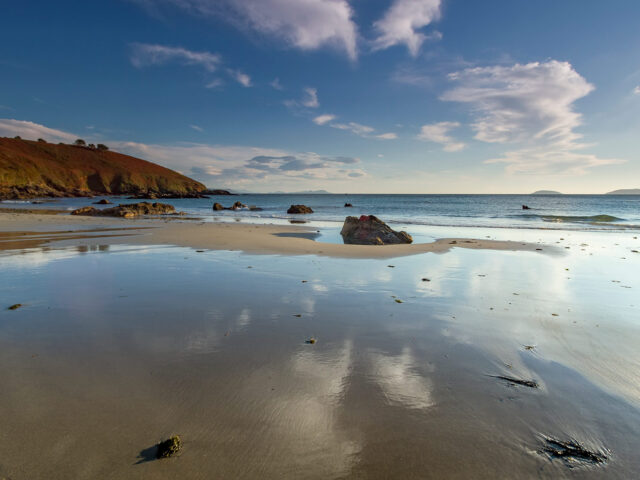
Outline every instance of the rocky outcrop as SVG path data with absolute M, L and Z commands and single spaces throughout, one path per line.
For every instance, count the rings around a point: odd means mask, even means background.
M 107 199 L 102 199 L 96 202 L 92 202 L 95 204 L 102 205 L 112 204 L 112 202 Z
M 364 215 L 358 218 L 352 216 L 346 217 L 341 233 L 345 244 L 374 245 L 401 244 L 409 244 L 413 241 L 411 236 L 403 231 L 398 232 L 393 230 L 385 223 L 373 215 Z
M 313 213 L 313 211 L 310 207 L 303 205 L 291 205 L 289 209 L 287 211 L 288 214 L 309 214 Z
M 27 199 L 37 197 L 77 197 L 97 195 L 133 195 L 137 198 L 154 195 L 158 198 L 188 197 L 202 195 L 206 188 L 203 184 L 162 166 L 137 158 L 112 151 L 73 145 L 57 144 L 10 138 L 0 138 L 0 199 Z
M 352 207 L 354 206 L 350 203 L 345 203 L 344 206 L 346 208 Z
M 161 215 L 176 214 L 175 208 L 171 205 L 167 204 L 157 203 L 140 202 L 133 204 L 121 204 L 115 207 L 104 209 L 99 209 L 89 206 L 77 209 L 71 212 L 72 215 L 93 216 L 107 216 L 127 218 L 132 218 L 141 215 Z
M 217 202 L 216 201 L 213 205 L 212 209 L 215 211 L 220 211 L 225 209 L 225 207 L 219 203 Z

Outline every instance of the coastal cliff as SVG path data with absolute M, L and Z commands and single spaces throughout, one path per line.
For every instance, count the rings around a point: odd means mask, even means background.
M 205 185 L 167 168 L 141 159 L 107 150 L 105 146 L 94 147 L 63 144 L 53 144 L 42 141 L 32 141 L 15 138 L 0 138 L 0 199 L 22 199 L 38 197 L 58 197 L 127 194 L 141 196 L 149 195 L 161 197 L 174 196 L 178 197 L 200 195 L 206 192 Z

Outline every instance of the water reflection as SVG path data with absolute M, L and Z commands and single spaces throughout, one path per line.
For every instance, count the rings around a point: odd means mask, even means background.
M 419 409 L 431 407 L 435 403 L 432 397 L 432 383 L 417 371 L 416 364 L 410 349 L 406 346 L 400 355 L 395 356 L 385 355 L 381 353 L 371 353 L 372 380 L 380 386 L 389 404 Z

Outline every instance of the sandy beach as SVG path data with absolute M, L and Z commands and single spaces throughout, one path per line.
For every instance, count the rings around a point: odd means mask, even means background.
M 469 238 L 459 237 L 406 246 L 367 247 L 317 242 L 314 227 L 146 219 L 129 220 L 4 212 L 0 216 L 0 285 L 4 305 L 0 314 L 0 348 L 3 430 L 0 440 L 0 477 L 13 479 L 318 478 L 632 478 L 639 468 L 640 406 L 638 301 L 637 240 L 627 234 L 502 231 L 501 236 L 531 241 L 486 240 L 486 232 L 469 229 Z M 179 457 L 155 461 L 155 443 L 177 433 L 184 441 Z M 552 455 L 554 441 L 576 442 L 596 457 Z
M 18 249 L 22 246 L 48 245 L 67 246 L 78 244 L 77 239 L 90 245 L 123 243 L 142 245 L 170 245 L 217 250 L 242 251 L 255 254 L 316 255 L 344 258 L 389 258 L 427 253 L 444 253 L 453 248 L 482 249 L 544 252 L 540 245 L 533 243 L 467 238 L 442 238 L 432 243 L 391 245 L 377 246 L 314 242 L 318 229 L 300 226 L 265 225 L 203 222 L 196 218 L 190 220 L 177 217 L 168 217 L 164 219 L 126 219 L 73 216 L 60 214 L 23 213 L 9 210 L 0 213 L 0 249 Z M 560 250 L 554 246 L 546 246 L 546 253 L 559 254 Z

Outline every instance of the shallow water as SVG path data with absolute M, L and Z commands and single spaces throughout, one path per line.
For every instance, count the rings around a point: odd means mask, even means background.
M 565 255 L 455 249 L 443 255 L 427 254 L 390 260 L 350 260 L 311 256 L 291 257 L 191 250 L 177 247 L 90 246 L 36 249 L 0 256 L 0 290 L 3 304 L 23 303 L 22 309 L 0 311 L 0 411 L 4 420 L 0 444 L 0 477 L 21 478 L 596 478 L 633 478 L 640 468 L 640 373 L 639 255 L 629 252 L 639 244 L 630 235 L 542 232 L 539 241 L 569 246 Z M 576 440 L 609 458 L 604 465 L 579 464 L 574 468 L 540 453 L 546 436 Z M 147 462 L 138 454 L 176 432 L 185 442 L 180 458 Z M 506 375 L 538 382 L 539 389 L 511 385 L 490 375 Z
M 213 196 L 209 199 L 166 199 L 179 210 L 213 221 L 285 222 L 289 219 L 302 219 L 341 225 L 347 215 L 376 215 L 388 223 L 415 226 L 472 227 L 591 230 L 629 230 L 640 231 L 640 195 L 545 195 L 541 196 L 523 195 L 363 195 L 343 194 L 315 195 L 293 194 L 245 194 L 236 196 Z M 52 200 L 48 203 L 33 205 L 29 201 L 1 202 L 0 206 L 12 207 L 73 209 L 93 204 L 98 198 L 65 198 Z M 212 206 L 215 201 L 228 207 L 237 201 L 262 208 L 262 212 L 245 210 L 212 212 Z M 314 213 L 310 215 L 287 215 L 286 211 L 291 204 L 304 204 L 312 207 Z M 109 197 L 113 203 L 139 202 L 122 197 Z M 345 208 L 344 203 L 351 203 L 354 208 Z M 523 205 L 530 206 L 529 210 L 522 210 Z

